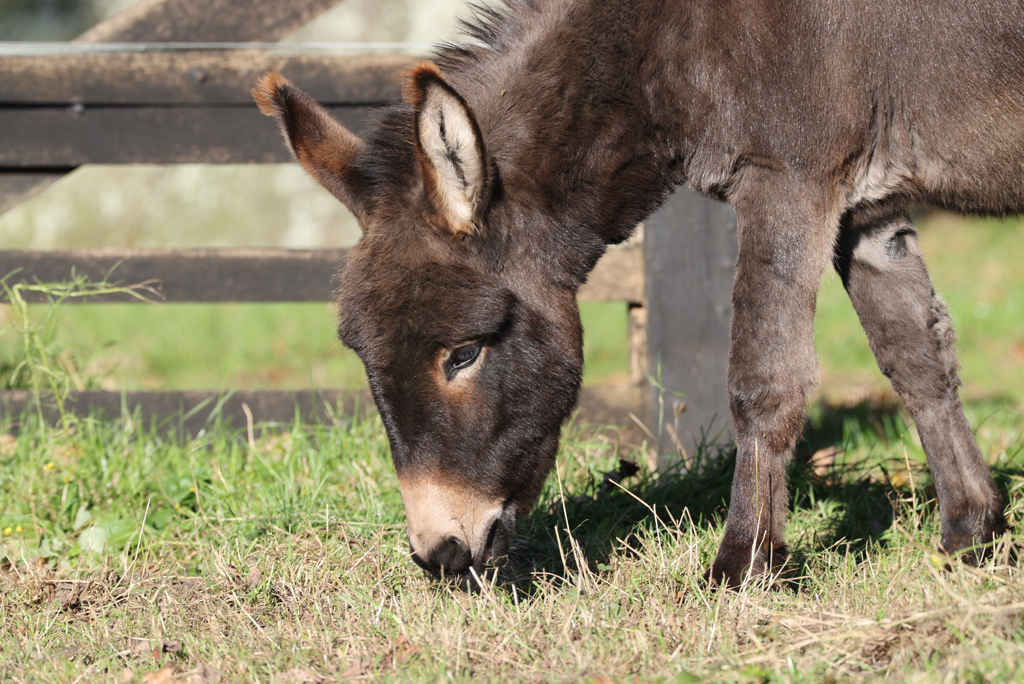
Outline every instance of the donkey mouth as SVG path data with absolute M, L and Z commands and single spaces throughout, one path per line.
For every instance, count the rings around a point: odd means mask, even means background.
M 474 566 L 473 558 L 468 547 L 464 541 L 457 537 L 452 536 L 428 552 L 425 558 L 409 544 L 414 562 L 429 573 L 436 579 L 442 579 L 462 576 L 468 573 L 470 567 Z

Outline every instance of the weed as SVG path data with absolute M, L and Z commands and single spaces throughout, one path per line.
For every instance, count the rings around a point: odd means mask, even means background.
M 0 363 L 0 389 L 30 389 L 34 395 L 37 417 L 42 421 L 44 404 L 44 392 L 56 404 L 64 428 L 70 427 L 71 416 L 65 412 L 64 403 L 73 388 L 82 391 L 90 387 L 94 381 L 90 378 L 83 378 L 76 356 L 70 347 L 58 344 L 58 325 L 63 305 L 72 301 L 113 294 L 124 294 L 149 302 L 147 295 L 152 292 L 148 282 L 125 287 L 110 284 L 105 280 L 91 283 L 86 276 L 78 276 L 72 271 L 70 280 L 57 283 L 41 283 L 9 282 L 18 270 L 0 278 L 0 286 L 13 313 L 13 319 L 0 329 L 0 335 L 12 333 L 19 339 L 21 357 Z M 36 301 L 42 299 L 46 302 L 40 315 L 38 306 L 30 308 L 29 299 Z

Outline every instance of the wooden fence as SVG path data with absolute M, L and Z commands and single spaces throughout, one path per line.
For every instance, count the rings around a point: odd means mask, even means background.
M 82 164 L 265 163 L 292 161 L 275 126 L 257 111 L 248 92 L 262 73 L 273 68 L 300 85 L 353 131 L 363 132 L 373 125 L 375 108 L 401 97 L 399 73 L 414 60 L 405 54 L 352 54 L 343 50 L 251 43 L 279 39 L 340 0 L 204 0 L 144 0 L 71 43 L 56 45 L 6 45 L 0 51 L 0 212 L 6 211 Z M 728 291 L 735 252 L 734 224 L 726 208 L 688 193 L 681 193 L 647 223 L 646 237 L 609 250 L 580 292 L 580 300 L 628 302 L 630 311 L 631 383 L 623 386 L 586 388 L 580 402 L 584 417 L 597 422 L 629 423 L 631 413 L 652 427 L 658 424 L 651 407 L 664 406 L 665 415 L 684 441 L 692 440 L 713 415 L 725 416 L 724 364 L 728 325 Z M 345 264 L 346 250 L 218 249 L 214 250 L 146 250 L 0 251 L 0 276 L 19 268 L 18 280 L 49 282 L 67 279 L 71 273 L 125 282 L 158 281 L 160 296 L 167 302 L 253 302 L 328 301 L 334 273 Z M 339 390 L 294 392 L 237 392 L 226 399 L 209 392 L 86 392 L 72 398 L 71 407 L 79 413 L 99 408 L 111 416 L 140 405 L 143 414 L 158 418 L 183 412 L 192 416 L 186 430 L 197 430 L 213 405 L 236 423 L 293 420 L 297 406 L 303 416 L 324 415 L 325 407 L 370 402 Z M 30 399 L 25 392 L 0 392 L 0 412 L 20 413 Z M 649 374 L 660 378 L 653 388 L 645 381 Z M 685 412 L 674 393 L 685 392 Z

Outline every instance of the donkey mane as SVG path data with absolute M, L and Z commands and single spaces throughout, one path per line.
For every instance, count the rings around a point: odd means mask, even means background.
M 407 102 L 396 102 L 388 105 L 382 109 L 378 125 L 366 137 L 368 145 L 361 161 L 372 186 L 378 189 L 409 185 L 409 175 L 416 163 L 416 151 L 410 143 L 409 134 L 413 124 L 413 107 Z

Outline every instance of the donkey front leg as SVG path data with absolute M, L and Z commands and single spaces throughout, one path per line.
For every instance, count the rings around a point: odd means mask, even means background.
M 730 403 L 737 440 L 736 466 L 725 534 L 708 577 L 719 585 L 738 587 L 746 577 L 774 571 L 788 559 L 784 531 L 788 510 L 787 467 L 795 441 L 803 426 L 807 397 L 817 383 L 817 362 L 814 347 L 813 327 L 817 293 L 823 272 L 830 261 L 839 213 L 832 217 L 803 194 L 786 195 L 789 203 L 782 203 L 782 193 L 776 188 L 774 193 L 763 193 L 756 202 L 734 201 L 739 223 L 739 254 L 734 285 L 728 380 Z
M 940 508 L 943 550 L 949 554 L 990 541 L 1006 529 L 1002 503 L 987 466 L 978 449 L 958 395 L 959 381 L 954 347 L 955 335 L 944 301 L 934 292 L 919 248 L 916 231 L 908 216 L 901 212 L 890 216 L 852 215 L 844 219 L 834 261 L 864 329 L 879 366 L 890 381 L 914 419 L 931 469 Z M 964 555 L 964 560 L 975 565 L 978 557 L 972 549 Z

